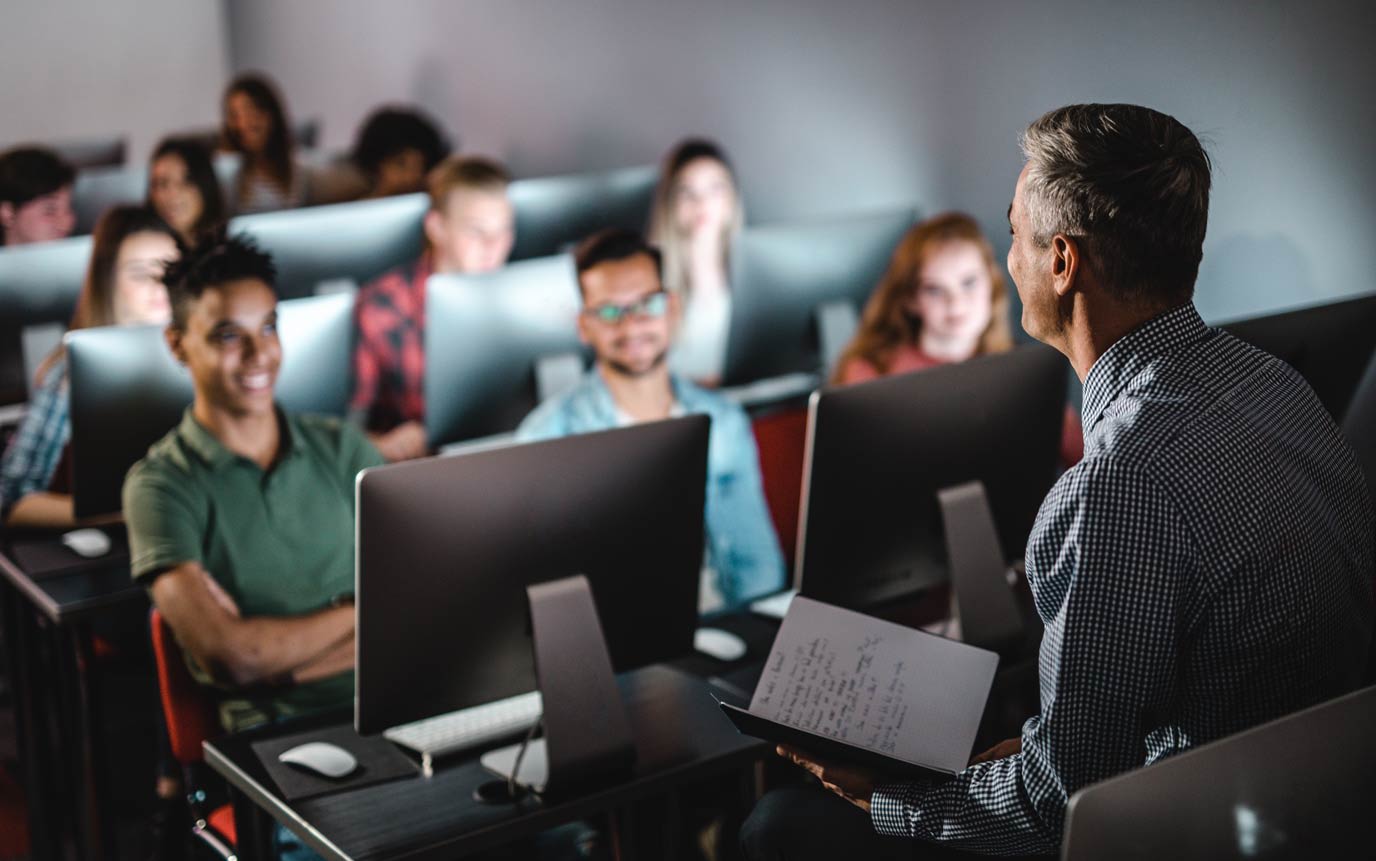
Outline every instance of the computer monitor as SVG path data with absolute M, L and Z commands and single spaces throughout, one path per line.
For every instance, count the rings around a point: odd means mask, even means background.
M 1287 362 L 1305 378 L 1336 421 L 1341 422 L 1368 362 L 1376 351 L 1376 294 L 1226 323 L 1221 326 L 1235 336 Z
M 882 213 L 747 227 L 732 245 L 732 313 L 724 376 L 725 385 L 738 385 L 791 373 L 823 371 L 815 313 L 824 304 L 840 301 L 861 309 L 877 286 L 900 239 L 914 223 L 916 210 L 906 208 Z
M 121 166 L 87 169 L 79 172 L 74 183 L 72 203 L 76 220 L 75 235 L 85 235 L 91 233 L 100 217 L 109 208 L 119 205 L 140 205 L 147 197 L 148 171 L 146 166 Z
M 435 446 L 511 431 L 537 403 L 536 366 L 542 358 L 581 352 L 576 326 L 580 300 L 573 260 L 569 254 L 515 263 L 488 274 L 431 276 L 427 287 L 425 341 L 425 421 L 429 442 Z
M 50 145 L 51 149 L 75 169 L 82 170 L 89 168 L 118 167 L 125 163 L 127 152 L 127 141 L 122 137 L 101 137 L 60 142 Z
M 515 211 L 515 241 L 510 259 L 516 261 L 558 254 L 600 229 L 613 227 L 645 231 L 658 174 L 653 166 L 643 166 L 596 173 L 523 179 L 512 182 L 508 192 Z
M 345 279 L 359 286 L 391 269 L 418 259 L 424 247 L 422 223 L 429 199 L 423 193 L 373 200 L 311 207 L 241 216 L 230 221 L 230 232 L 250 234 L 272 256 L 277 267 L 277 288 L 283 299 L 294 299 L 317 294 L 322 286 Z
M 357 676 L 355 726 L 360 733 L 375 733 L 394 726 L 536 690 L 526 586 L 582 573 L 589 580 L 614 667 L 619 672 L 688 654 L 692 648 L 703 545 L 703 513 L 709 420 L 703 415 L 369 469 L 357 481 Z
M 801 595 L 855 609 L 868 609 L 948 580 L 939 490 L 974 481 L 983 482 L 1005 559 L 1021 558 L 1039 506 L 1054 482 L 1066 402 L 1066 364 L 1061 354 L 1041 345 L 1026 345 L 1004 353 L 845 387 L 827 388 L 812 394 L 809 411 L 796 579 Z
M 28 390 L 22 344 L 22 333 L 26 327 L 54 323 L 66 324 L 72 316 L 87 271 L 92 245 L 91 237 L 76 237 L 56 241 L 17 246 L 0 249 L 0 404 L 20 403 L 27 399 Z
M 1069 801 L 1061 856 L 1064 861 L 1165 858 L 1181 861 L 1225 861 L 1229 859 L 1369 857 L 1372 849 L 1370 821 L 1372 799 L 1376 797 L 1376 739 L 1370 729 L 1376 721 L 1376 687 L 1369 687 L 1080 790 Z
M 76 516 L 85 517 L 119 511 L 125 473 L 153 444 L 175 426 L 194 395 L 188 372 L 176 362 L 165 344 L 163 326 L 81 328 L 66 335 L 70 386 L 73 489 Z M 277 400 L 287 411 L 345 415 L 351 393 L 352 298 L 342 294 L 281 302 L 279 306 L 279 330 L 284 355 L 276 386 Z

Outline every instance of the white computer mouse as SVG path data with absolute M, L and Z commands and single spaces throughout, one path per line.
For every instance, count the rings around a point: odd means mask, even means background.
M 71 531 L 62 535 L 62 542 L 75 553 L 83 557 L 90 558 L 99 557 L 109 553 L 111 546 L 111 541 L 108 535 L 99 529 L 91 528 L 84 528 Z
M 309 742 L 289 749 L 279 754 L 278 758 L 280 762 L 293 764 L 327 777 L 338 779 L 351 774 L 357 767 L 357 761 L 353 755 L 336 745 L 324 742 Z
M 694 637 L 694 649 L 699 652 L 715 659 L 728 662 L 738 660 L 746 654 L 747 648 L 744 640 L 736 634 L 717 628 L 703 627 L 696 630 Z

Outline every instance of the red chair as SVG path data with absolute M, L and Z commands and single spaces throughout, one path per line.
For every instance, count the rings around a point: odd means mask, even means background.
M 187 669 L 182 651 L 157 609 L 152 609 L 150 621 L 153 649 L 162 703 L 173 756 L 182 768 L 193 822 L 192 835 L 220 858 L 235 859 L 236 832 L 232 806 L 227 803 L 205 813 L 205 793 L 197 789 L 193 780 L 193 771 L 203 760 L 202 741 L 222 733 L 215 707 L 203 687 L 194 680 Z
M 807 407 L 795 407 L 759 416 L 751 422 L 758 450 L 764 493 L 788 569 L 793 569 L 799 523 L 807 417 Z

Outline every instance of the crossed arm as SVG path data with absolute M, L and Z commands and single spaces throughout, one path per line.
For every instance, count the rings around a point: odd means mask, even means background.
M 198 562 L 184 562 L 158 576 L 151 587 L 151 598 L 171 627 L 183 649 L 219 683 L 236 687 L 299 684 L 326 678 L 354 667 L 354 608 L 350 605 L 333 607 L 298 616 L 243 618 L 236 603 Z

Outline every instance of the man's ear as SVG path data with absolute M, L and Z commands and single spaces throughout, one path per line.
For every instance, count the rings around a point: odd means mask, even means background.
M 1080 286 L 1077 282 L 1082 262 L 1078 241 L 1071 237 L 1058 233 L 1052 239 L 1051 245 L 1052 287 L 1059 298 L 1066 298 Z
M 423 228 L 426 238 L 433 248 L 444 244 L 445 235 L 443 214 L 432 209 L 427 211 L 423 221 Z
M 184 366 L 187 364 L 186 354 L 182 341 L 184 334 L 182 330 L 170 325 L 164 331 L 164 339 L 169 349 L 178 362 Z
M 0 202 L 0 227 L 8 228 L 11 227 L 15 218 L 16 209 L 12 203 L 8 202 Z

